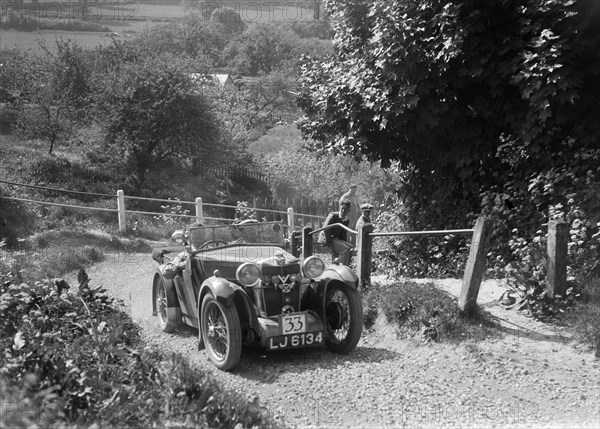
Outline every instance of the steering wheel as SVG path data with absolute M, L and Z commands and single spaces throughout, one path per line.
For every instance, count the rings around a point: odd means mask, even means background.
M 228 245 L 229 243 L 225 241 L 219 240 L 211 240 L 202 244 L 198 249 L 198 250 L 202 250 L 206 248 L 212 247 L 215 248 L 219 246 L 220 245 Z

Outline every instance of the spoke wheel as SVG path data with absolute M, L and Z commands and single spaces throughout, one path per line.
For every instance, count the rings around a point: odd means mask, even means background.
M 166 333 L 172 332 L 180 326 L 181 322 L 181 312 L 179 307 L 173 307 L 169 308 L 169 304 L 173 304 L 168 296 L 164 281 L 164 280 L 161 276 L 157 281 L 155 289 L 155 302 L 159 328 Z
M 217 368 L 226 371 L 231 369 L 237 365 L 240 359 L 242 346 L 241 333 L 241 325 L 235 307 L 231 306 L 226 306 L 218 302 L 213 296 L 209 294 L 203 299 L 201 313 L 201 326 L 205 347 L 210 359 Z
M 363 320 L 362 319 L 362 306 L 358 291 L 338 284 L 334 284 L 328 287 L 325 302 L 325 319 L 328 335 L 326 346 L 329 350 L 335 353 L 346 354 L 353 350 L 356 346 L 362 333 Z

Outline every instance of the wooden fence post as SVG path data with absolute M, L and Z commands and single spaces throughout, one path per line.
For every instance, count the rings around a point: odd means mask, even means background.
M 550 296 L 560 295 L 564 296 L 567 288 L 567 264 L 568 242 L 569 235 L 568 224 L 561 219 L 559 220 L 550 220 L 548 224 L 547 253 L 547 287 Z
M 364 224 L 359 224 L 358 228 L 357 245 L 357 271 L 359 279 L 359 285 L 362 289 L 370 284 L 370 278 L 372 263 L 372 245 L 373 237 L 369 234 L 373 232 L 373 225 L 369 222 Z
M 313 249 L 312 240 L 312 235 L 311 233 L 313 229 L 309 227 L 304 227 L 302 231 L 302 254 L 304 259 L 309 258 L 307 257 L 312 256 L 312 247 Z
M 196 217 L 198 225 L 204 225 L 203 205 L 201 197 L 197 197 L 195 200 L 196 213 Z
M 126 233 L 126 220 L 125 209 L 124 190 L 117 190 L 117 203 L 118 215 L 119 233 Z
M 486 263 L 487 247 L 491 230 L 491 221 L 484 217 L 479 217 L 476 223 L 470 247 L 469 258 L 466 265 L 461 291 L 458 303 L 460 309 L 467 315 L 472 315 L 477 307 L 477 298 L 480 286 L 485 270 Z
M 294 230 L 294 210 L 292 207 L 288 207 L 287 212 L 287 218 L 288 226 L 290 233 L 291 234 Z

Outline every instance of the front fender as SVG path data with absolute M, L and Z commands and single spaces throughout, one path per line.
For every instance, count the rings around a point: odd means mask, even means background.
M 253 305 L 244 288 L 221 277 L 212 276 L 205 280 L 201 286 L 198 298 L 198 315 L 199 325 L 201 322 L 201 314 L 202 302 L 205 296 L 209 293 L 213 295 L 219 302 L 227 306 L 235 306 L 237 312 L 242 326 L 247 325 L 256 330 L 259 325 L 257 315 Z
M 202 284 L 199 296 L 199 305 L 198 307 L 200 310 L 202 301 L 205 295 L 210 291 L 217 300 L 223 304 L 228 306 L 232 304 L 234 295 L 236 291 L 243 290 L 240 286 L 221 277 L 212 276 L 206 279 Z
M 342 282 L 354 289 L 358 289 L 359 284 L 359 280 L 356 274 L 348 267 L 344 265 L 340 264 L 334 264 L 327 267 L 324 271 L 320 277 L 320 283 L 322 282 L 326 284 L 333 280 L 337 280 Z
M 358 290 L 359 280 L 355 273 L 347 266 L 340 264 L 333 264 L 325 269 L 318 282 L 316 290 L 316 299 L 317 307 L 313 309 L 325 320 L 325 303 L 327 291 L 330 285 L 335 283 L 351 289 Z

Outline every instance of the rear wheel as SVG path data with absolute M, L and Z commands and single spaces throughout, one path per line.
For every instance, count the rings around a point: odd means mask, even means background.
M 328 334 L 328 338 L 325 343 L 327 348 L 332 352 L 342 354 L 347 354 L 355 348 L 361 336 L 363 323 L 362 318 L 362 304 L 358 292 L 354 289 L 338 284 L 334 284 L 328 287 L 325 302 L 325 321 Z
M 161 330 L 167 333 L 172 332 L 178 328 L 181 324 L 181 311 L 179 307 L 169 307 L 175 303 L 171 302 L 173 298 L 168 295 L 164 280 L 162 277 L 158 277 L 155 289 L 155 302 L 158 319 L 158 324 Z
M 226 306 L 218 302 L 213 296 L 209 294 L 204 298 L 202 303 L 200 327 L 205 346 L 210 359 L 217 368 L 226 371 L 231 369 L 238 364 L 241 356 L 242 343 L 241 332 L 241 325 L 235 307 L 231 306 Z

